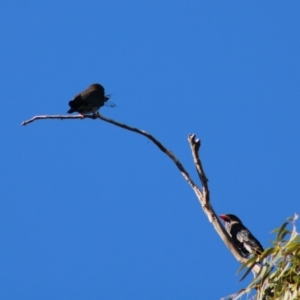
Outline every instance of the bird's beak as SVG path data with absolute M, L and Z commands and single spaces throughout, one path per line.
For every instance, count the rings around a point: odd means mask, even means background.
M 228 222 L 228 217 L 225 215 L 219 215 L 219 216 L 223 221 Z

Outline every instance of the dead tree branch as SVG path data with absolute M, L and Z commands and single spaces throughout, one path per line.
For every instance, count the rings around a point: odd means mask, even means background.
M 239 262 L 243 263 L 247 261 L 247 259 L 240 255 L 236 245 L 234 243 L 217 216 L 211 204 L 210 198 L 210 194 L 208 184 L 208 180 L 205 174 L 204 169 L 199 156 L 199 152 L 201 144 L 201 140 L 197 139 L 195 134 L 189 134 L 188 139 L 190 145 L 195 166 L 199 177 L 202 184 L 202 190 L 201 194 L 198 198 L 204 212 L 208 218 L 223 241 L 230 251 Z
M 188 173 L 180 162 L 172 152 L 166 148 L 166 147 L 150 134 L 145 131 L 127 125 L 113 120 L 105 117 L 99 114 L 99 111 L 96 116 L 90 115 L 76 115 L 72 116 L 66 115 L 49 115 L 37 116 L 25 121 L 20 125 L 24 126 L 37 120 L 52 119 L 58 119 L 62 120 L 67 119 L 81 119 L 88 118 L 93 119 L 98 118 L 104 121 L 115 125 L 122 128 L 135 132 L 144 136 L 151 140 L 154 144 L 172 160 L 175 164 L 181 173 L 184 178 L 188 183 L 194 191 L 197 196 L 201 194 L 201 192 L 199 188 L 193 181 L 190 177 Z
M 21 125 L 24 126 L 37 120 L 52 119 L 58 119 L 62 120 L 67 119 L 83 119 L 85 118 L 96 119 L 96 117 L 92 115 L 83 115 L 85 116 L 79 115 L 38 115 L 40 116 L 35 116 L 32 118 L 28 120 L 22 122 Z
M 199 152 L 201 143 L 193 133 L 188 136 L 188 140 L 190 145 L 195 166 L 202 185 L 202 190 L 197 186 L 181 163 L 177 158 L 177 157 L 152 135 L 145 131 L 110 119 L 103 116 L 99 112 L 95 115 L 83 115 L 85 116 L 77 115 L 73 116 L 57 115 L 50 115 L 36 116 L 22 123 L 22 127 L 37 120 L 50 119 L 58 119 L 62 120 L 67 119 L 81 119 L 88 118 L 93 119 L 98 118 L 106 122 L 110 123 L 127 130 L 137 133 L 146 137 L 152 141 L 155 145 L 173 161 L 184 178 L 193 190 L 194 191 L 203 210 L 222 240 L 236 259 L 241 263 L 245 263 L 247 259 L 240 255 L 239 251 L 220 221 L 211 204 L 208 184 L 208 180 L 205 174 L 204 169 L 199 156 Z M 254 269 L 258 274 L 261 267 L 257 265 Z

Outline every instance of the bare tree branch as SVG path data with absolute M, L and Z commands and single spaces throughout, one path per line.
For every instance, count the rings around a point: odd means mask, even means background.
M 93 119 L 98 118 L 106 122 L 110 123 L 127 130 L 137 133 L 146 137 L 152 141 L 156 146 L 172 160 L 177 167 L 184 178 L 194 191 L 204 212 L 223 241 L 235 258 L 241 263 L 244 263 L 248 260 L 240 254 L 237 247 L 223 226 L 215 212 L 211 204 L 208 184 L 208 180 L 206 176 L 199 156 L 199 152 L 201 143 L 193 133 L 188 136 L 188 140 L 191 147 L 193 158 L 202 186 L 202 190 L 197 186 L 176 156 L 152 135 L 145 131 L 113 120 L 100 115 L 98 111 L 96 115 L 76 115 L 72 116 L 68 115 L 50 115 L 36 116 L 22 123 L 22 127 L 37 120 L 48 119 L 58 119 L 62 120 L 67 119 L 81 119 L 88 118 Z M 261 268 L 259 265 L 256 265 L 254 269 L 257 274 Z
M 206 192 L 209 193 L 208 184 L 208 180 L 204 172 L 204 170 L 202 166 L 201 161 L 199 157 L 199 151 L 201 144 L 201 142 L 198 138 L 197 140 L 195 134 L 190 134 L 188 137 L 189 142 L 192 149 L 192 154 L 194 159 L 194 163 L 196 166 L 197 172 L 201 182 L 204 189 L 208 191 Z
M 239 262 L 243 263 L 247 261 L 247 259 L 240 255 L 237 247 L 223 226 L 215 212 L 211 204 L 210 199 L 210 194 L 208 184 L 208 180 L 206 176 L 199 156 L 199 152 L 201 144 L 201 140 L 197 139 L 195 134 L 189 134 L 188 139 L 192 152 L 192 154 L 198 175 L 202 184 L 202 189 L 203 189 L 201 197 L 197 197 L 200 203 L 204 212 L 225 244 L 229 249 L 234 256 Z
M 145 131 L 127 125 L 102 116 L 98 111 L 96 115 L 76 115 L 72 116 L 66 115 L 49 115 L 37 116 L 25 121 L 20 125 L 24 126 L 37 120 L 52 119 L 61 119 L 59 120 L 68 119 L 80 119 L 89 118 L 93 119 L 98 118 L 104 121 L 115 125 L 122 128 L 135 132 L 144 136 L 148 138 L 163 152 L 173 161 L 181 173 L 184 178 L 188 183 L 194 191 L 197 196 L 202 194 L 199 188 L 193 181 L 190 177 L 188 173 L 174 154 L 163 145 L 155 138 L 150 134 Z
M 24 126 L 37 120 L 50 119 L 58 119 L 62 120 L 67 119 L 83 119 L 85 118 L 96 119 L 96 117 L 92 115 L 38 115 L 40 116 L 35 116 L 32 118 L 28 120 L 22 122 L 21 125 Z
M 143 130 L 126 125 L 127 124 L 120 123 L 111 119 L 107 118 L 103 116 L 98 112 L 96 116 L 102 120 L 115 125 L 122 128 L 135 132 L 144 136 L 148 138 L 163 152 L 173 161 L 181 173 L 184 178 L 188 183 L 194 191 L 198 198 L 201 194 L 202 194 L 200 189 L 199 188 L 190 177 L 188 173 L 185 169 L 181 163 L 171 151 L 166 148 L 166 147 L 150 134 Z
M 205 206 L 209 202 L 210 196 L 208 184 L 208 180 L 204 172 L 204 170 L 201 162 L 199 156 L 199 152 L 201 144 L 201 140 L 197 139 L 195 134 L 191 134 L 188 136 L 188 140 L 190 144 L 194 161 L 199 178 L 201 182 L 204 196 Z

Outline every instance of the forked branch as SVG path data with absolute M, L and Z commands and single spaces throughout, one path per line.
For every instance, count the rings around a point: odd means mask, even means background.
M 188 140 L 190 145 L 195 166 L 202 185 L 202 190 L 197 186 L 176 156 L 152 135 L 145 131 L 116 121 L 102 116 L 99 112 L 95 115 L 76 115 L 72 116 L 68 115 L 50 115 L 36 116 L 22 123 L 23 127 L 24 126 L 37 120 L 54 119 L 58 119 L 62 120 L 67 119 L 83 119 L 87 118 L 94 119 L 100 119 L 106 122 L 110 123 L 127 130 L 137 133 L 146 137 L 152 141 L 156 146 L 172 160 L 184 178 L 193 190 L 195 193 L 201 205 L 204 212 L 225 244 L 237 260 L 241 263 L 245 263 L 247 259 L 240 255 L 236 245 L 234 243 L 223 226 L 215 212 L 211 204 L 208 184 L 208 180 L 205 174 L 204 169 L 199 156 L 199 152 L 201 144 L 200 140 L 193 134 L 188 135 Z M 256 269 L 257 272 L 260 271 Z

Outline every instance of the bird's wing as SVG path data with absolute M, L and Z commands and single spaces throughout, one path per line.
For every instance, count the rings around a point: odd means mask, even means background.
M 69 104 L 72 107 L 76 107 L 80 106 L 85 105 L 87 104 L 86 100 L 83 99 L 80 93 L 74 96 L 76 97 L 72 98 L 74 99 L 70 101 Z
M 97 90 L 93 89 L 88 89 L 84 91 L 79 94 L 83 100 L 93 99 L 96 98 L 96 99 L 99 98 L 101 99 L 103 96 L 101 92 Z
M 245 228 L 238 233 L 237 237 L 239 241 L 243 243 L 244 247 L 250 252 L 254 254 L 261 254 L 264 250 L 262 246 L 258 240 L 253 236 L 249 230 Z

